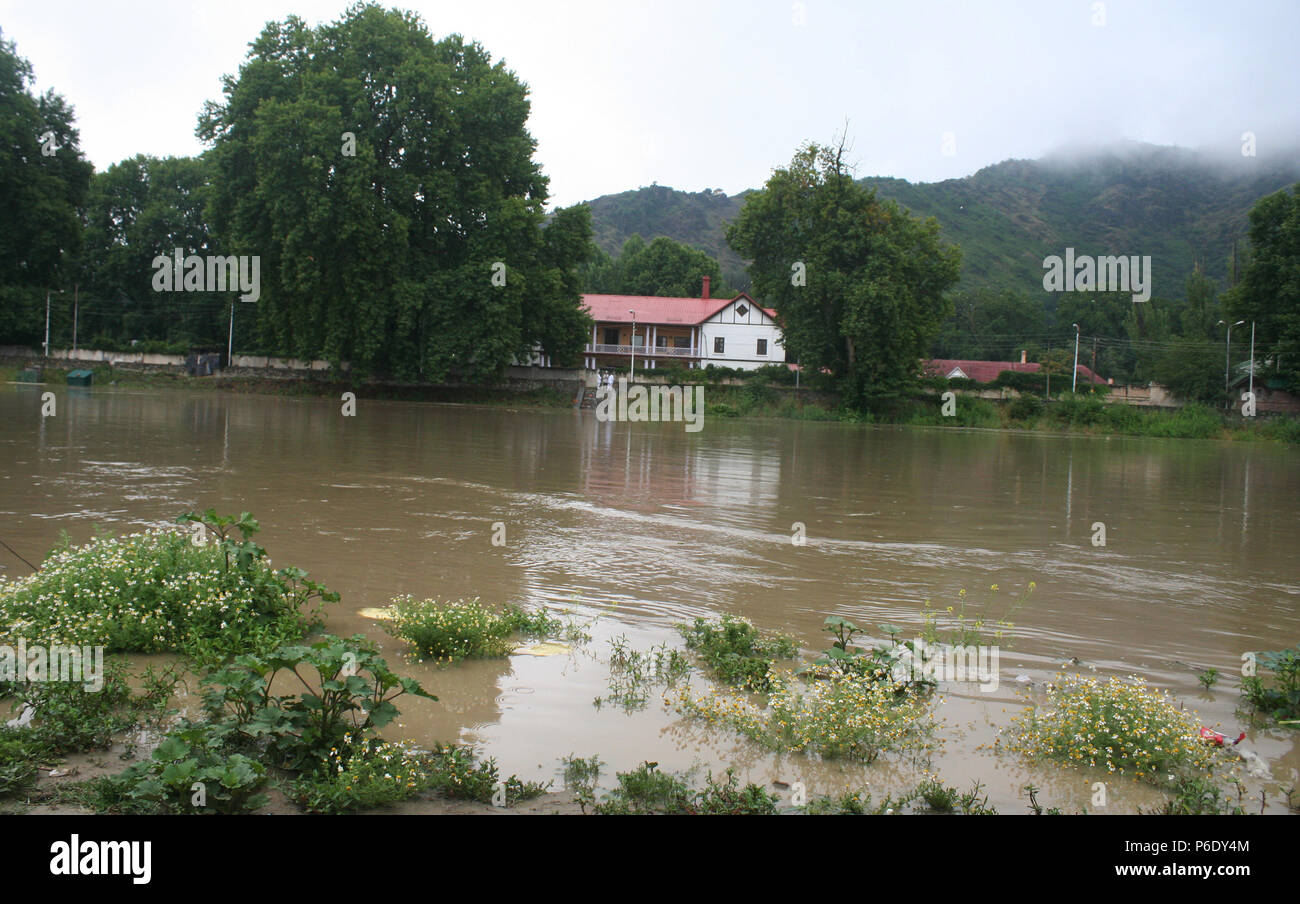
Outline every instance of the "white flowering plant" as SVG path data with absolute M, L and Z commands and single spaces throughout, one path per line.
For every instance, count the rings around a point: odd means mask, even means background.
M 306 578 L 306 573 L 294 567 L 273 571 L 263 549 L 244 547 L 233 555 L 220 544 L 195 545 L 190 536 L 174 529 L 154 529 L 117 538 L 102 536 L 78 547 L 65 540 L 30 577 L 0 583 L 0 643 L 25 638 L 28 643 L 102 645 L 106 652 L 182 652 L 203 663 L 216 663 L 242 651 L 269 652 L 285 642 L 300 638 L 319 618 L 310 604 L 336 601 L 338 596 Z

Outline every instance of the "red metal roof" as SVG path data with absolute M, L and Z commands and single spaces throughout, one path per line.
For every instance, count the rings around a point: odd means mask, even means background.
M 924 367 L 926 375 L 946 377 L 957 367 L 969 378 L 978 382 L 987 383 L 994 381 L 1002 371 L 1037 372 L 1042 366 L 1038 363 L 1005 362 L 955 359 L 933 359 L 925 362 Z M 1107 382 L 1084 365 L 1078 365 L 1079 374 L 1090 382 L 1101 384 Z
M 595 321 L 613 323 L 632 323 L 632 317 L 628 310 L 634 310 L 637 323 L 668 325 L 674 324 L 699 325 L 739 299 L 744 299 L 751 305 L 764 311 L 769 317 L 776 319 L 774 310 L 760 307 L 746 292 L 732 298 L 671 297 L 590 294 L 582 295 L 583 305 Z

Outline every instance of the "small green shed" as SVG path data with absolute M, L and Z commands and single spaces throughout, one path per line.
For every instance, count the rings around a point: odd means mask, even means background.
M 41 375 L 39 369 L 31 368 L 19 370 L 15 378 L 15 382 L 24 383 L 41 383 Z
M 93 371 L 81 369 L 72 371 L 67 374 L 67 384 L 70 386 L 83 386 L 88 387 L 92 385 L 93 379 Z

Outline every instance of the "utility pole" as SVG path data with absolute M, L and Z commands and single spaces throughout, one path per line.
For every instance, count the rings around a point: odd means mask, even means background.
M 1225 354 L 1225 391 L 1229 386 L 1231 328 L 1235 326 L 1244 324 L 1244 320 L 1240 320 L 1235 323 L 1227 325 L 1227 334 Z M 1220 320 L 1218 325 L 1224 325 L 1227 321 Z
M 230 322 L 229 331 L 228 346 L 227 367 L 233 366 L 233 327 L 235 304 L 235 300 L 232 296 L 231 303 Z
M 1076 332 L 1075 352 L 1074 357 L 1074 363 L 1072 371 L 1072 387 L 1071 391 L 1073 395 L 1076 391 L 1077 383 L 1078 357 L 1080 328 L 1078 324 L 1074 322 L 1073 326 Z
M 1050 340 L 1048 346 L 1047 361 L 1048 363 L 1043 365 L 1043 369 L 1046 373 L 1046 400 L 1050 402 L 1050 367 L 1052 347 Z
M 79 312 L 78 305 L 78 285 L 74 283 L 74 324 L 72 342 L 72 349 L 75 353 L 77 349 L 78 317 Z

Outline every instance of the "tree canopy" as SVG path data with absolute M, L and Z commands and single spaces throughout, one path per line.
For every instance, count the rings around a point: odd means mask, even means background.
M 35 97 L 29 89 L 34 76 L 29 62 L 18 56 L 15 46 L 0 34 L 0 205 L 6 224 L 0 232 L 0 341 L 36 343 L 47 289 L 59 288 L 81 246 L 82 228 L 79 213 L 87 194 L 93 168 L 81 152 L 72 106 L 51 90 Z
M 834 376 L 850 405 L 862 405 L 896 396 L 918 380 L 920 360 L 952 305 L 944 293 L 956 283 L 960 270 L 960 249 L 941 243 L 936 220 L 920 220 L 855 182 L 842 161 L 842 149 L 808 144 L 799 150 L 788 167 L 777 169 L 762 190 L 750 195 L 736 222 L 729 228 L 728 241 L 752 262 L 750 269 L 755 293 L 776 310 L 784 333 L 787 356 L 816 372 L 824 368 Z
M 614 258 L 602 251 L 586 270 L 586 291 L 595 293 L 681 297 L 695 297 L 701 294 L 704 275 L 711 278 L 711 294 L 715 297 L 731 297 L 738 293 L 724 284 L 719 263 L 705 252 L 663 236 L 657 237 L 647 244 L 640 235 L 634 235 L 624 243 L 618 257 Z
M 1251 255 L 1240 282 L 1228 294 L 1227 305 L 1233 320 L 1242 319 L 1256 324 L 1256 358 L 1263 373 L 1278 379 L 1290 390 L 1300 390 L 1300 183 L 1289 192 L 1281 191 L 1260 199 L 1251 210 L 1249 233 Z
M 562 362 L 580 354 L 586 320 L 579 306 L 579 268 L 590 252 L 590 219 L 586 207 L 558 211 L 544 229 L 547 181 L 533 157 L 535 142 L 525 129 L 529 106 L 527 86 L 480 46 L 454 35 L 435 41 L 417 15 L 358 3 L 335 22 L 313 28 L 296 16 L 266 25 L 236 77 L 225 78 L 223 103 L 208 103 L 200 120 L 200 136 L 212 143 L 213 181 L 210 222 L 227 253 L 260 255 L 262 282 L 258 313 L 261 345 L 302 356 L 350 361 L 362 370 L 410 379 L 491 381 L 538 345 Z

